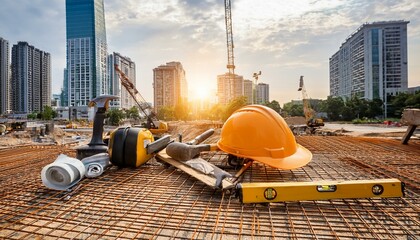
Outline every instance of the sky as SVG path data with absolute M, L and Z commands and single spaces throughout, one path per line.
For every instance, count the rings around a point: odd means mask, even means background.
M 411 21 L 408 25 L 408 87 L 420 86 L 420 1 L 414 0 L 232 0 L 232 16 L 235 64 L 235 73 L 251 81 L 254 72 L 262 71 L 258 82 L 270 84 L 270 101 L 275 100 L 283 104 L 292 100 L 302 99 L 301 92 L 297 91 L 300 76 L 304 76 L 305 86 L 310 98 L 326 99 L 329 94 L 329 59 L 339 48 L 346 38 L 365 22 L 400 20 Z M 217 76 L 227 72 L 227 51 L 223 0 L 104 0 L 108 49 L 108 53 L 117 52 L 132 59 L 136 64 L 136 81 L 138 89 L 147 101 L 153 102 L 153 69 L 168 62 L 175 61 L 181 62 L 186 72 L 190 99 L 195 101 L 204 96 L 214 98 L 217 87 Z M 66 41 L 65 0 L 0 0 L 0 37 L 9 41 L 10 48 L 19 41 L 24 41 L 52 55 L 52 93 L 60 93 L 63 81 L 63 70 L 66 64 Z

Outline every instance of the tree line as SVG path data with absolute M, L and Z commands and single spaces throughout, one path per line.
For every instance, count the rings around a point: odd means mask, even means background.
M 385 114 L 384 109 L 384 102 L 380 99 L 367 100 L 354 97 L 345 100 L 340 97 L 334 97 L 330 96 L 325 100 L 309 100 L 312 108 L 318 113 L 325 113 L 328 120 L 332 121 L 336 121 L 340 120 L 345 121 L 350 121 L 356 119 L 360 119 L 364 118 L 371 119 L 377 118 L 382 119 Z M 406 108 L 420 108 L 420 91 L 413 94 L 407 93 L 401 93 L 395 96 L 389 96 L 387 100 L 387 118 L 401 118 L 402 111 Z M 283 115 L 292 116 L 304 116 L 303 107 L 302 103 L 291 102 L 284 104 L 282 111 Z
M 350 121 L 356 119 L 369 118 L 367 119 L 381 118 L 384 114 L 384 105 L 383 101 L 379 99 L 369 100 L 354 97 L 344 100 L 340 97 L 334 97 L 330 96 L 325 100 L 310 99 L 310 106 L 318 113 L 325 113 L 323 117 L 330 121 Z M 193 114 L 187 102 L 179 102 L 173 107 L 164 107 L 159 109 L 157 113 L 157 118 L 164 121 L 189 120 L 217 120 L 225 121 L 233 112 L 242 107 L 247 105 L 247 98 L 243 96 L 234 99 L 226 105 L 218 104 L 213 105 L 211 108 L 199 110 Z M 387 116 L 390 118 L 401 118 L 402 111 L 406 108 L 420 108 L 420 90 L 415 93 L 401 93 L 395 96 L 389 96 L 388 101 L 388 109 Z M 107 111 L 106 116 L 110 125 L 119 125 L 126 119 L 140 121 L 142 117 L 137 107 L 135 105 L 129 109 L 111 109 Z M 262 104 L 267 106 L 284 116 L 304 116 L 303 106 L 302 102 L 293 102 L 285 103 L 282 109 L 278 101 L 275 100 Z M 27 119 L 35 119 L 50 120 L 55 118 L 58 114 L 49 106 L 45 106 L 43 112 L 34 112 L 27 115 Z

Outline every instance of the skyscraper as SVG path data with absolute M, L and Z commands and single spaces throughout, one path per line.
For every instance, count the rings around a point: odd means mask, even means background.
M 66 23 L 67 45 L 67 78 L 68 106 L 87 106 L 90 100 L 100 95 L 109 94 L 109 87 L 107 75 L 107 47 L 103 0 L 66 0 Z
M 247 99 L 247 104 L 253 104 L 254 88 L 254 83 L 250 80 L 245 80 L 243 81 L 244 85 L 244 95 Z
M 407 70 L 407 27 L 408 21 L 386 21 L 382 22 L 365 23 L 346 39 L 338 51 L 329 59 L 330 75 L 330 95 L 350 98 L 354 96 L 366 99 L 380 99 L 384 101 L 386 106 L 389 96 L 395 95 L 400 92 L 407 92 L 408 83 Z
M 269 85 L 265 83 L 258 83 L 256 86 L 256 104 L 261 104 L 268 103 L 269 101 Z
M 128 109 L 134 106 L 137 106 L 134 100 L 127 90 L 122 86 L 119 75 L 114 68 L 114 64 L 117 64 L 121 70 L 132 82 L 136 87 L 136 73 L 135 64 L 130 58 L 122 56 L 121 54 L 113 52 L 115 53 L 109 55 L 108 60 L 109 81 L 110 85 L 110 94 L 112 95 L 119 96 L 119 99 L 115 100 L 111 102 L 111 107 L 119 108 Z
M 233 96 L 231 96 L 232 94 L 230 90 L 231 88 L 230 82 L 229 73 L 225 73 L 225 74 L 217 76 L 217 85 L 218 103 L 221 104 L 227 104 L 232 100 L 238 97 L 243 96 L 244 96 L 244 81 L 243 76 L 235 75 L 237 74 L 234 75 L 233 92 Z
M 180 62 L 169 62 L 165 64 L 167 65 L 162 65 L 154 69 L 153 68 L 154 79 L 153 83 L 154 93 L 154 108 L 156 109 L 157 113 L 161 107 L 172 107 L 176 106 L 176 104 L 188 101 L 187 90 L 187 83 L 185 74 L 185 70 Z
M 10 85 L 10 78 L 9 55 L 9 45 L 8 41 L 0 37 L 0 114 L 2 114 L 6 113 L 11 110 L 10 101 L 11 96 Z
M 12 110 L 16 113 L 31 113 L 36 111 L 39 112 L 43 111 L 45 106 L 51 106 L 51 63 L 50 54 L 34 47 L 25 42 L 17 42 L 19 43 L 12 46 L 12 61 L 11 68 L 12 76 L 11 80 L 12 104 Z

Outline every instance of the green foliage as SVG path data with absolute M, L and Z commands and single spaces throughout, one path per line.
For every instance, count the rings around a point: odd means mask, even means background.
M 161 107 L 160 109 L 159 107 L 157 114 L 157 118 L 161 120 L 168 121 L 175 120 L 175 111 L 173 107 Z
M 414 94 L 402 93 L 400 93 L 396 96 L 391 97 L 389 102 L 391 103 L 389 109 L 388 114 L 391 118 L 392 117 L 400 118 L 402 113 L 405 108 L 420 108 L 420 91 L 418 91 Z
M 211 109 L 209 110 L 208 119 L 211 120 L 221 120 L 223 116 L 224 110 L 224 106 L 220 104 L 215 104 L 217 105 L 213 105 Z
M 327 112 L 328 116 L 329 119 L 333 121 L 340 120 L 341 118 L 342 110 L 345 105 L 343 99 L 339 97 L 335 97 L 329 96 L 325 102 L 325 111 Z
M 368 101 L 368 108 L 366 113 L 366 117 L 369 118 L 374 118 L 377 116 L 383 115 L 383 101 L 380 99 L 374 99 L 370 101 Z
M 304 116 L 303 105 L 304 104 L 293 103 L 295 102 L 291 102 L 284 104 L 283 109 L 283 110 L 287 115 L 292 116 Z
M 110 125 L 112 125 L 116 126 L 120 125 L 122 121 L 125 117 L 125 114 L 123 110 L 119 109 L 111 109 L 106 112 L 106 117 L 110 119 L 108 119 Z
M 245 96 L 241 96 L 232 100 L 226 107 L 224 111 L 222 116 L 222 120 L 225 121 L 229 118 L 231 114 L 240 108 L 247 105 L 247 99 Z
M 134 106 L 129 109 L 127 109 L 125 110 L 125 114 L 126 118 L 131 119 L 137 120 L 140 119 L 139 109 L 135 106 Z
M 41 114 L 40 118 L 43 120 L 50 120 L 57 116 L 57 113 L 53 110 L 51 106 L 44 106 L 44 110 Z
M 275 100 L 273 100 L 273 101 L 265 103 L 264 105 L 271 108 L 272 109 L 278 113 L 280 113 L 281 109 L 279 102 Z
M 58 116 L 57 112 L 53 110 L 51 106 L 44 106 L 44 110 L 41 112 L 35 112 L 28 114 L 27 113 L 27 118 L 29 119 L 36 120 L 34 119 L 48 120 L 52 120 L 52 119 L 57 117 Z
M 32 112 L 34 113 L 27 114 L 27 118 L 30 119 L 35 120 L 37 117 L 38 113 L 36 112 Z

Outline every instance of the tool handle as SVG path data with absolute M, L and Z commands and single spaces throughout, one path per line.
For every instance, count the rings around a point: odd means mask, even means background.
M 194 140 L 187 142 L 187 144 L 191 145 L 195 145 L 199 144 L 208 138 L 212 135 L 214 134 L 214 129 L 208 129 L 208 130 L 196 137 Z
M 147 144 L 146 149 L 147 154 L 156 153 L 166 148 L 169 143 L 174 142 L 170 139 L 171 135 L 166 135 L 151 143 Z
M 217 145 L 215 144 L 198 144 L 200 145 L 196 145 L 191 148 L 196 150 L 195 151 L 199 152 L 206 151 L 215 151 L 219 149 Z

